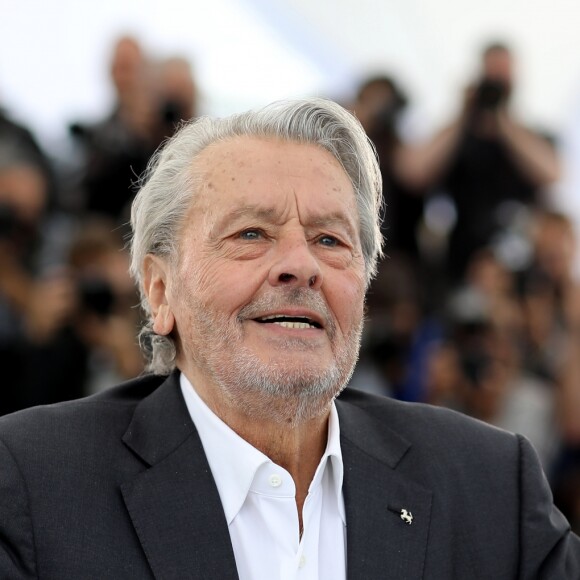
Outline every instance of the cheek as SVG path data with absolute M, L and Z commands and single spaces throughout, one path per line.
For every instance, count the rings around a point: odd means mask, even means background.
M 339 280 L 332 281 L 325 279 L 328 288 L 332 288 L 331 294 L 327 294 L 328 302 L 336 317 L 339 325 L 345 335 L 351 330 L 353 326 L 358 326 L 363 317 L 364 311 L 364 282 L 361 276 L 351 275 L 345 280 L 344 276 Z
M 210 309 L 215 310 L 217 305 L 223 305 L 222 310 L 233 312 L 249 302 L 261 286 L 264 280 L 264 274 L 258 264 L 217 260 L 215 256 L 193 260 L 182 268 L 180 276 L 191 295 Z

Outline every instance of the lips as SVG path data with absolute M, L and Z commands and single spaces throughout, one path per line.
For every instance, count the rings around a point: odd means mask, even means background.
M 281 314 L 271 314 L 255 318 L 254 321 L 265 324 L 275 324 L 285 328 L 298 329 L 322 329 L 322 323 L 315 319 L 307 316 Z
M 313 333 L 323 331 L 332 339 L 335 335 L 336 330 L 332 315 L 324 299 L 320 294 L 309 289 L 298 288 L 291 291 L 270 293 L 256 298 L 239 310 L 237 318 L 239 322 L 250 321 L 257 324 L 265 325 L 270 324 L 287 329 Z

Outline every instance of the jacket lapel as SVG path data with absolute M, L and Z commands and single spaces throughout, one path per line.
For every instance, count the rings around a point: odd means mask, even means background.
M 154 576 L 158 578 L 218 578 L 226 580 L 238 578 L 228 529 L 220 499 L 200 440 L 182 398 L 176 373 L 137 406 L 132 422 L 123 439 L 126 445 L 143 460 L 148 467 L 132 480 L 122 485 L 121 489 L 126 506 Z
M 219 578 L 223 580 L 238 579 L 234 555 L 222 505 L 201 442 L 182 398 L 176 373 L 137 406 L 131 423 L 122 440 L 145 464 L 145 469 L 133 479 L 120 486 L 124 501 L 154 576 L 158 578 Z M 402 459 L 410 451 L 410 444 L 366 411 L 350 403 L 346 398 L 337 400 L 344 465 L 344 493 L 347 523 L 348 578 L 370 580 L 391 577 L 401 580 L 417 580 L 422 577 L 429 529 L 432 493 L 397 469 Z M 412 513 L 412 524 L 407 524 L 400 516 L 403 508 Z
M 344 482 L 343 486 L 347 524 L 347 544 L 348 578 L 369 580 L 390 577 L 400 580 L 415 580 L 422 579 L 430 520 L 432 493 L 396 469 L 410 449 L 410 444 L 367 412 L 345 401 L 338 399 L 337 404 L 340 420 L 341 442 L 344 465 Z M 411 525 L 401 518 L 403 509 L 413 514 Z

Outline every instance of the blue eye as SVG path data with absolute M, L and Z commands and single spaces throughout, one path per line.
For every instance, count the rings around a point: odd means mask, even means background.
M 329 247 L 336 247 L 338 244 L 338 240 L 332 236 L 324 235 L 319 238 L 319 243 L 324 246 Z
M 256 240 L 260 238 L 261 237 L 261 233 L 257 230 L 246 230 L 240 233 L 240 238 L 244 239 L 245 240 Z

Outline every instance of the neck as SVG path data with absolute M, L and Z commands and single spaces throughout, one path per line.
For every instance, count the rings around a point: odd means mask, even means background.
M 328 436 L 328 425 L 331 402 L 319 405 L 320 412 L 311 417 L 296 421 L 295 408 L 299 402 L 270 400 L 265 396 L 260 397 L 259 406 L 253 405 L 246 408 L 239 404 L 229 403 L 216 395 L 217 389 L 207 389 L 203 381 L 189 381 L 195 385 L 196 391 L 210 409 L 225 423 L 241 437 L 264 454 L 275 463 L 288 471 L 292 477 L 296 488 L 296 500 L 300 523 L 302 519 L 302 508 L 311 482 L 326 448 Z
M 298 495 L 306 495 L 309 486 L 327 445 L 329 412 L 322 416 L 307 420 L 297 425 L 289 426 L 278 423 L 263 421 L 248 421 L 247 417 L 241 421 L 237 421 L 232 417 L 228 417 L 228 425 L 244 439 L 267 456 L 275 463 L 286 469 L 293 477 Z
M 230 406 L 212 404 L 212 401 L 205 401 L 215 414 L 240 436 L 254 447 L 263 453 L 275 463 L 286 469 L 293 477 L 297 491 L 297 495 L 306 495 L 308 488 L 327 445 L 328 429 L 328 422 L 330 410 L 329 405 L 318 416 L 297 422 L 289 419 L 285 420 L 270 419 L 266 413 L 262 413 L 258 416 L 243 412 Z M 270 415 L 278 418 L 280 414 L 274 411 Z
M 307 496 L 310 485 L 327 445 L 329 410 L 323 415 L 303 422 L 297 425 L 287 425 L 276 422 L 254 420 L 248 417 L 238 417 L 233 414 L 217 415 L 240 436 L 271 459 L 275 463 L 288 471 L 293 479 L 296 490 L 295 498 L 299 523 L 299 533 L 302 534 L 303 524 L 302 516 L 304 503 Z

